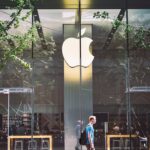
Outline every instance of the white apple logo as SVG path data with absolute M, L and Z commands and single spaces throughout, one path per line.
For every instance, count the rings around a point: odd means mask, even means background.
M 75 67 L 80 65 L 80 40 L 77 38 L 69 38 L 65 40 L 63 44 L 62 49 L 63 56 L 65 60 L 70 67 Z M 89 47 L 91 43 L 93 40 L 87 37 L 82 37 L 81 40 L 81 66 L 86 67 L 88 67 L 92 62 L 94 58 L 94 57 L 89 50 Z

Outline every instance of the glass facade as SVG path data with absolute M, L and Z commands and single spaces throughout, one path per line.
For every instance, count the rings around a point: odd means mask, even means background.
M 89 6 L 83 2 L 80 7 L 78 4 L 68 4 L 65 9 L 36 9 L 29 19 L 21 22 L 19 28 L 8 31 L 14 35 L 23 34 L 33 25 L 33 21 L 38 21 L 42 25 L 36 31 L 37 40 L 33 43 L 29 43 L 29 48 L 23 51 L 22 58 L 31 64 L 32 70 L 26 70 L 16 62 L 10 60 L 0 71 L 0 142 L 1 150 L 72 150 L 80 148 L 85 149 L 85 146 L 78 145 L 78 131 L 76 130 L 79 124 L 84 128 L 88 122 L 88 115 L 95 115 L 97 118 L 97 122 L 94 126 L 95 130 L 95 150 L 111 150 L 119 147 L 120 149 L 149 150 L 150 120 L 150 97 L 150 81 L 149 77 L 150 73 L 149 59 L 150 53 L 150 17 L 150 9 L 103 9 L 90 7 L 90 2 L 87 2 Z M 9 15 L 14 10 L 0 9 L 0 20 L 10 19 Z M 0 55 L 3 55 L 3 48 L 6 43 L 0 42 Z M 23 9 L 22 15 L 28 11 Z

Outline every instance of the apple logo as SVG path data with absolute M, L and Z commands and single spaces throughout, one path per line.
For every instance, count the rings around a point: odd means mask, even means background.
M 75 38 L 71 37 L 73 38 L 69 38 L 65 40 L 62 46 L 62 50 L 63 56 L 67 64 L 71 67 L 75 67 L 80 65 L 80 42 L 79 38 Z M 92 62 L 94 58 L 94 57 L 89 50 L 90 45 L 93 40 L 87 37 L 82 37 L 81 40 L 81 66 L 86 67 L 88 67 Z M 85 31 L 85 28 L 81 30 L 81 35 L 83 35 Z

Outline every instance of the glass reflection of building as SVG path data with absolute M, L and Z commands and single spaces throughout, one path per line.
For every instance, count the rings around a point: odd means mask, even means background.
M 41 137 L 45 135 L 52 136 L 52 149 L 64 149 L 66 150 L 75 149 L 76 143 L 76 126 L 82 119 L 83 123 L 83 127 L 87 124 L 88 116 L 92 114 L 96 115 L 97 119 L 97 123 L 95 126 L 95 145 L 96 149 L 105 149 L 109 150 L 117 145 L 121 147 L 136 149 L 146 149 L 149 145 L 149 137 L 150 133 L 149 128 L 150 119 L 149 104 L 150 81 L 149 76 L 150 72 L 149 63 L 149 49 L 150 21 L 149 17 L 150 13 L 149 7 L 150 3 L 139 0 L 135 2 L 134 1 L 114 2 L 99 1 L 95 0 L 91 1 L 86 0 L 81 2 L 80 7 L 77 1 L 49 1 L 45 2 L 41 1 L 33 15 L 40 16 L 33 19 L 41 22 L 41 30 L 37 30 L 37 36 L 38 40 L 28 49 L 24 51 L 23 58 L 32 64 L 32 71 L 27 71 L 21 68 L 18 64 L 10 61 L 0 72 L 0 85 L 1 89 L 0 98 L 0 143 L 3 150 L 7 150 L 7 137 L 13 137 L 10 142 L 11 150 L 15 149 L 18 141 L 23 150 L 28 149 L 30 138 L 27 141 L 25 135 L 40 136 L 34 139 L 36 143 L 37 149 L 41 149 L 43 143 L 42 139 L 49 142 L 47 138 Z M 63 56 L 62 49 L 63 41 L 70 38 L 78 39 L 80 53 L 77 53 L 79 57 L 78 64 L 73 67 L 70 66 Z M 81 66 L 82 60 L 86 60 L 82 54 L 82 37 L 87 37 L 93 40 L 89 47 L 91 53 L 94 57 L 93 63 L 85 67 Z M 21 34 L 27 30 L 32 24 L 32 19 L 30 18 L 21 24 L 17 30 L 11 32 L 17 34 Z M 0 10 L 0 20 L 9 19 L 9 15 L 12 10 L 4 9 L 4 2 Z M 93 17 L 96 12 L 100 12 L 101 16 L 100 18 Z M 33 92 L 26 92 L 20 91 L 28 87 Z M 126 30 L 127 25 L 133 29 L 127 34 Z M 108 139 L 111 135 L 119 135 L 117 139 L 113 138 Z M 74 41 L 69 48 L 75 49 Z M 19 88 L 18 92 L 11 92 L 12 87 L 15 90 Z M 75 57 L 75 53 L 72 52 L 70 57 Z M 14 138 L 18 135 L 25 138 Z M 120 135 L 123 140 L 123 145 L 120 141 Z M 23 9 L 23 14 L 27 11 Z M 119 141 L 116 145 L 115 140 Z M 117 22 L 122 24 L 114 24 Z M 86 32 L 82 33 L 83 29 Z

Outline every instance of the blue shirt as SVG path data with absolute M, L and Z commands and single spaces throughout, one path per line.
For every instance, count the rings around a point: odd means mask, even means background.
M 94 142 L 94 130 L 93 125 L 89 123 L 86 127 L 86 144 L 90 144 L 90 142 L 88 138 L 88 134 L 90 134 L 91 140 L 93 144 Z

